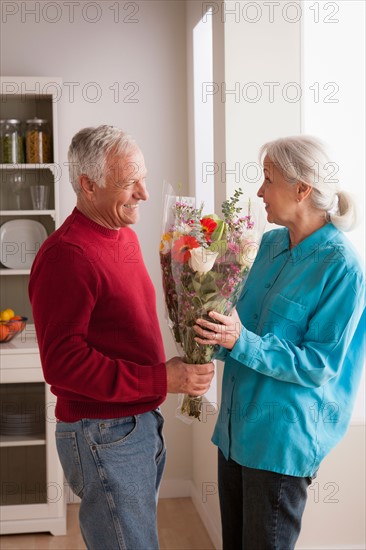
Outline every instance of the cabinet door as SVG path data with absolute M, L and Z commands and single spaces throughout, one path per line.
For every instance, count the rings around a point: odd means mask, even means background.
M 44 381 L 33 383 L 19 383 L 1 384 L 0 389 L 1 402 L 0 417 L 0 473 L 2 482 L 0 494 L 1 520 L 5 526 L 4 532 L 25 532 L 31 530 L 27 522 L 36 518 L 43 518 L 43 530 L 58 531 L 64 532 L 66 527 L 65 512 L 65 496 L 66 488 L 61 467 L 58 460 L 54 438 L 55 425 L 54 410 L 55 400 Z M 13 521 L 25 522 L 22 531 L 10 530 Z

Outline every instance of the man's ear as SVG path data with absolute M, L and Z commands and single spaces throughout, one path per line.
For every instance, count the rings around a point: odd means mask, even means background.
M 87 175 L 83 174 L 80 177 L 79 182 L 81 190 L 85 197 L 89 200 L 93 200 L 94 196 L 95 189 L 96 183 L 90 179 Z
M 308 197 L 311 194 L 313 187 L 303 182 L 299 182 L 297 185 L 297 194 L 299 201 L 300 202 Z

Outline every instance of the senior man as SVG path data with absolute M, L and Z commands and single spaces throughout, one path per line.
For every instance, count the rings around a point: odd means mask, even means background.
M 154 289 L 144 264 L 136 234 L 130 227 L 139 219 L 139 203 L 148 199 L 145 162 L 141 151 L 134 140 L 118 128 L 104 125 L 79 131 L 73 138 L 69 150 L 70 178 L 77 197 L 76 207 L 60 228 L 53 233 L 42 246 L 32 266 L 29 289 L 44 375 L 57 399 L 56 410 L 56 440 L 59 457 L 68 483 L 81 500 L 79 521 L 85 543 L 89 550 L 144 549 L 158 549 L 156 509 L 158 491 L 165 463 L 165 448 L 162 430 L 164 421 L 158 406 L 165 400 L 167 392 L 197 395 L 207 392 L 213 376 L 213 364 L 189 365 L 175 357 L 166 362 L 156 310 Z

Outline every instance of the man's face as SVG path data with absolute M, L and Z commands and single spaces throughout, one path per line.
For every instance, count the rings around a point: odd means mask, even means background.
M 134 224 L 139 220 L 139 204 L 141 200 L 147 200 L 149 196 L 146 187 L 145 182 L 147 171 L 145 165 L 144 158 L 140 149 L 136 148 L 121 156 L 116 156 L 111 153 L 108 158 L 106 179 L 105 180 L 106 186 L 103 188 L 96 187 L 94 191 L 93 204 L 93 208 L 100 220 L 103 220 L 105 226 L 116 229 Z

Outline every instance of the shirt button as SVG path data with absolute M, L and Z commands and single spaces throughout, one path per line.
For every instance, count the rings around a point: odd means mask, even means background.
M 265 286 L 265 288 L 270 288 L 271 284 L 269 283 L 268 282 Z
M 258 317 L 258 314 L 254 314 L 253 317 L 255 319 L 259 318 Z
M 232 383 L 233 382 L 235 381 L 235 377 L 233 375 L 231 378 Z

